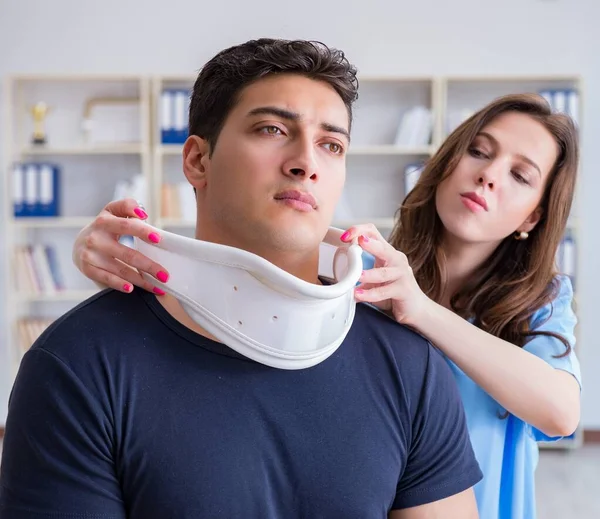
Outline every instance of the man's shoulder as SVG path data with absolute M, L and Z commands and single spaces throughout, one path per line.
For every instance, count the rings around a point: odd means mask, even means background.
M 355 319 L 349 340 L 357 341 L 374 355 L 376 351 L 395 363 L 397 371 L 404 380 L 412 379 L 416 386 L 420 386 L 428 376 L 432 364 L 442 369 L 450 369 L 441 352 L 430 343 L 428 339 L 409 327 L 399 323 L 388 315 L 370 305 L 361 303 L 357 305 Z
M 63 333 L 73 326 L 97 326 L 106 327 L 107 323 L 117 324 L 130 318 L 131 314 L 135 312 L 136 307 L 143 303 L 141 296 L 135 292 L 131 294 L 126 294 L 109 288 L 102 290 L 81 302 L 63 314 L 54 321 L 47 330 L 57 333 Z
M 43 349 L 61 358 L 68 356 L 89 354 L 92 349 L 114 344 L 117 337 L 126 337 L 130 331 L 139 330 L 141 326 L 135 322 L 141 318 L 140 313 L 144 313 L 145 304 L 139 295 L 121 293 L 112 289 L 105 289 L 83 301 L 53 321 L 32 345 L 31 350 Z
M 390 347 L 393 351 L 403 355 L 414 352 L 420 352 L 426 356 L 431 345 L 427 338 L 408 326 L 399 323 L 389 315 L 369 304 L 359 303 L 356 308 L 355 320 L 353 326 L 355 333 L 363 339 L 374 341 Z

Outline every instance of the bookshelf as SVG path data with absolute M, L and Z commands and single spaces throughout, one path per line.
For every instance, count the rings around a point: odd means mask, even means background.
M 414 164 L 423 164 L 433 154 L 440 143 L 441 129 L 440 81 L 433 77 L 364 76 L 359 79 L 359 97 L 355 105 L 352 132 L 352 142 L 348 150 L 346 184 L 336 211 L 334 225 L 343 229 L 358 223 L 373 222 L 385 236 L 389 235 L 394 223 L 394 215 L 407 191 L 405 179 L 407 167 Z
M 24 348 L 19 346 L 18 333 L 20 318 L 28 315 L 46 322 L 97 291 L 95 285 L 80 274 L 72 263 L 70 256 L 74 237 L 113 196 L 116 182 L 140 173 L 148 190 L 143 200 L 154 226 L 192 237 L 196 226 L 193 193 L 182 172 L 182 143 L 187 132 L 187 96 L 195 80 L 193 75 L 115 76 L 31 76 L 9 77 L 6 84 L 4 104 L 6 117 L 4 134 L 5 220 L 6 249 L 11 257 L 6 266 L 5 276 L 7 291 L 5 302 L 7 330 L 6 343 L 12 352 L 16 367 Z M 417 169 L 431 157 L 451 130 L 471 113 L 498 96 L 510 93 L 537 92 L 573 89 L 579 93 L 576 117 L 581 125 L 584 96 L 582 78 L 567 76 L 458 76 L 436 77 L 360 76 L 360 94 L 355 108 L 351 145 L 348 151 L 346 185 L 332 224 L 343 229 L 358 223 L 374 223 L 386 237 L 393 227 L 395 212 L 410 188 L 411 170 Z M 13 217 L 11 169 L 14 163 L 27 160 L 52 161 L 62 166 L 61 212 L 55 217 Z M 21 292 L 14 288 L 12 250 L 27 243 L 52 243 L 56 248 L 65 288 L 52 294 Z M 136 99 L 137 108 L 125 111 L 118 129 L 139 131 L 139 139 L 131 142 L 91 142 L 85 115 L 104 98 Z M 28 108 L 40 99 L 54 108 L 47 118 L 48 143 L 44 148 L 30 145 L 32 126 Z M 578 249 L 578 200 L 576 196 L 567 234 Z M 554 448 L 576 447 L 581 444 L 582 431 L 578 431 L 573 438 L 541 445 Z M 577 282 L 578 257 L 575 253 L 574 280 L 576 300 L 580 300 L 580 286 Z M 164 94 L 171 91 L 169 100 Z
M 8 344 L 12 375 L 16 372 L 22 354 L 49 322 L 99 290 L 73 267 L 71 257 L 72 244 L 79 230 L 92 221 L 94 217 L 115 194 L 117 183 L 138 178 L 138 185 L 149 184 L 151 176 L 150 123 L 150 91 L 148 79 L 139 76 L 101 75 L 20 75 L 6 78 L 4 106 L 6 116 L 3 149 L 3 169 L 5 199 L 3 220 L 6 253 L 5 270 L 5 324 L 2 344 Z M 43 125 L 47 141 L 42 144 L 33 143 L 34 123 L 32 108 L 44 102 L 48 109 Z M 48 165 L 56 171 L 56 177 L 43 176 L 42 165 Z M 24 214 L 16 215 L 14 201 L 17 197 L 21 202 L 19 206 Z M 57 189 L 48 191 L 48 185 L 54 185 Z
M 196 77 L 172 75 L 168 76 L 156 76 L 152 78 L 152 117 L 153 125 L 152 134 L 154 146 L 153 160 L 152 201 L 157 210 L 154 215 L 156 226 L 173 232 L 191 237 L 194 235 L 196 215 L 194 192 L 187 182 L 182 170 L 182 157 L 183 143 L 187 135 L 187 125 L 189 105 L 189 96 Z

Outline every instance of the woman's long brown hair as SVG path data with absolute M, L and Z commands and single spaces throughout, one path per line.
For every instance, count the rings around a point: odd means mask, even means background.
M 397 249 L 405 253 L 421 288 L 431 299 L 440 303 L 446 279 L 444 254 L 440 247 L 443 230 L 443 225 L 437 213 L 435 201 L 436 190 L 441 181 L 452 173 L 480 131 L 500 114 L 513 111 L 526 114 L 542 124 L 553 135 L 559 150 L 558 157 L 548 178 L 541 204 L 543 211 L 541 219 L 526 240 L 517 240 L 512 234 L 503 240 L 489 259 L 482 264 L 459 291 L 452 295 L 450 302 L 452 310 L 466 318 L 473 318 L 476 325 L 486 331 L 513 344 L 522 347 L 533 335 L 549 335 L 562 341 L 566 349 L 564 355 L 569 354 L 571 346 L 565 338 L 552 332 L 534 331 L 530 330 L 530 319 L 533 313 L 554 299 L 559 288 L 556 276 L 555 255 L 566 228 L 575 188 L 579 157 L 577 129 L 569 116 L 552 112 L 547 102 L 537 94 L 521 94 L 500 97 L 462 123 L 447 139 L 425 167 L 418 182 L 405 199 L 397 214 L 398 219 L 389 241 Z

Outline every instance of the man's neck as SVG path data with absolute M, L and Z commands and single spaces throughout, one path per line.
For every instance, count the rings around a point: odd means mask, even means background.
M 265 259 L 275 266 L 304 281 L 316 284 L 321 284 L 318 276 L 319 258 L 319 249 L 307 252 L 291 251 L 284 251 L 269 249 L 261 245 L 256 245 L 245 243 L 241 243 L 231 238 L 224 240 L 219 236 L 212 236 L 205 232 L 201 233 L 197 228 L 196 235 L 196 239 L 229 246 L 234 247 L 259 256 Z
M 218 239 L 205 233 L 201 234 L 197 229 L 196 239 L 238 248 L 262 257 L 274 265 L 302 280 L 317 284 L 323 284 L 318 276 L 318 269 L 319 261 L 318 250 L 309 254 L 300 254 L 294 251 L 287 252 L 269 250 L 269 251 L 262 250 L 237 243 L 231 240 L 226 241 Z M 219 340 L 194 321 L 175 297 L 169 294 L 157 296 L 157 300 L 170 315 L 182 325 L 199 334 L 212 340 L 219 342 Z
M 160 296 L 156 296 L 157 300 L 169 314 L 181 324 L 194 332 L 214 341 L 219 342 L 219 340 L 194 321 L 175 297 L 169 294 L 167 294 Z

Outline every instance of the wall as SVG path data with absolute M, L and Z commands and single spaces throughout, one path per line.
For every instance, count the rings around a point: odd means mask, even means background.
M 508 0 L 501 2 L 475 0 L 368 1 L 328 2 L 309 0 L 291 5 L 257 0 L 252 2 L 225 0 L 210 2 L 140 0 L 89 2 L 74 0 L 0 0 L 0 77 L 14 73 L 193 73 L 220 48 L 252 38 L 264 36 L 318 39 L 343 49 L 363 74 L 557 74 L 580 73 L 585 79 L 587 116 L 584 121 L 580 210 L 581 218 L 581 296 L 579 301 L 585 390 L 583 425 L 600 430 L 600 377 L 594 377 L 594 370 L 600 366 L 600 350 L 595 346 L 593 321 L 598 309 L 593 298 L 600 289 L 600 273 L 593 268 L 592 259 L 600 254 L 600 233 L 593 231 L 595 193 L 600 190 L 600 176 L 595 173 L 598 163 L 591 151 L 600 138 L 600 117 L 593 119 L 592 114 L 600 114 L 600 62 L 592 53 L 600 49 L 600 35 L 596 26 L 600 13 L 600 3 L 595 0 Z M 0 368 L 0 423 L 4 422 L 9 386 L 6 375 Z M 5 260 L 6 253 L 0 238 L 0 262 Z

